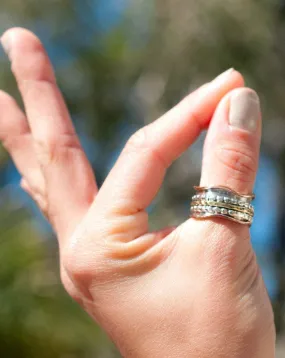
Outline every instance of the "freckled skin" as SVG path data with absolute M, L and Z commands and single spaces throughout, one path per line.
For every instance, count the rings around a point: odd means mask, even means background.
M 243 76 L 231 69 L 190 95 L 161 118 L 137 132 L 128 142 L 120 157 L 99 192 L 92 170 L 81 147 L 60 92 L 56 85 L 53 69 L 39 40 L 29 31 L 22 29 L 11 29 L 2 36 L 1 41 L 9 57 L 26 109 L 26 116 L 17 106 L 15 101 L 5 93 L 0 91 L 0 138 L 9 152 L 22 176 L 21 187 L 32 196 L 53 226 L 59 240 L 62 282 L 68 292 L 101 326 L 114 341 L 124 357 L 147 358 L 184 358 L 270 358 L 275 356 L 275 330 L 272 310 L 250 241 L 248 227 L 220 219 L 211 219 L 203 221 L 188 220 L 176 228 L 169 228 L 155 232 L 149 232 L 147 208 L 159 190 L 168 166 L 193 143 L 203 129 L 208 128 L 204 151 L 201 186 L 224 185 L 242 193 L 250 193 L 253 189 L 258 160 L 261 131 L 260 109 L 255 92 L 244 88 Z M 245 118 L 250 112 L 250 124 Z

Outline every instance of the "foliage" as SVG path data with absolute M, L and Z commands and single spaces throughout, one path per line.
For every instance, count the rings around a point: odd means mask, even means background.
M 66 294 L 59 281 L 58 256 L 54 241 L 48 239 L 40 232 L 36 228 L 30 216 L 23 210 L 15 209 L 12 205 L 8 205 L 10 209 L 8 215 L 6 210 L 0 212 L 1 227 L 0 232 L 0 314 L 1 318 L 0 329 L 0 355 L 6 357 L 30 358 L 67 357 L 113 357 L 112 352 L 113 348 L 103 333 L 95 326 L 93 322 Z M 7 206 L 9 198 L 5 195 Z
M 138 127 L 155 119 L 192 89 L 230 67 L 235 67 L 244 74 L 249 85 L 257 89 L 263 99 L 265 118 L 264 149 L 266 153 L 278 153 L 278 163 L 283 167 L 284 142 L 282 132 L 285 111 L 284 102 L 284 14 L 279 4 L 268 0 L 230 0 L 226 1 L 218 0 L 169 0 L 137 1 L 125 0 L 128 6 L 115 23 L 102 29 L 102 19 L 96 15 L 96 9 L 104 0 L 85 1 L 73 0 L 51 0 L 42 2 L 37 0 L 1 0 L 0 31 L 12 26 L 24 26 L 34 30 L 42 39 L 55 66 L 58 80 L 76 125 L 85 145 L 86 138 L 93 143 L 88 153 L 101 184 L 107 171 L 128 135 Z M 60 285 L 55 241 L 36 227 L 26 208 L 16 212 L 5 204 L 0 207 L 0 352 L 3 357 L 29 358 L 38 357 L 116 357 L 115 352 L 107 339 L 67 296 Z M 189 187 L 198 178 L 200 167 L 199 143 L 197 149 L 184 155 L 170 170 L 165 186 L 157 200 L 157 208 L 152 219 L 154 225 L 162 226 L 162 222 L 175 223 L 188 214 L 184 199 L 189 197 Z M 6 59 L 3 55 L 0 59 L 1 87 L 20 99 Z M 4 182 L 8 157 L 0 148 L 0 182 Z

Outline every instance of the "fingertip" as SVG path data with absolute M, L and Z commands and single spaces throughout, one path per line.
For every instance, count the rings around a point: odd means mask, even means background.
M 234 69 L 231 76 L 232 78 L 233 83 L 237 84 L 236 85 L 236 86 L 241 87 L 245 86 L 245 81 L 243 75 L 238 71 Z
M 203 114 L 207 110 L 209 114 L 208 116 L 205 115 L 203 116 L 204 120 L 200 122 L 200 128 L 207 128 L 209 124 L 216 109 L 227 95 L 232 91 L 236 89 L 244 87 L 244 81 L 243 77 L 241 73 L 231 68 L 218 76 L 211 82 L 206 86 L 201 87 L 201 89 L 195 93 L 189 96 L 188 102 L 190 103 L 189 99 L 195 97 L 194 100 L 198 103 L 204 103 L 204 107 Z M 196 115 L 197 118 L 200 117 Z
M 233 89 L 224 96 L 221 100 L 217 107 L 214 115 L 211 122 L 211 126 L 216 126 L 217 130 L 221 129 L 220 125 L 228 127 L 229 124 L 229 129 L 234 130 L 253 132 L 255 135 L 255 130 L 261 128 L 261 113 L 260 100 L 258 95 L 256 91 L 250 88 L 246 87 L 240 87 Z M 247 113 L 242 116 L 244 121 L 237 123 L 236 118 L 235 112 L 239 113 L 242 110 L 246 110 Z M 254 122 L 251 121 L 252 114 L 254 114 Z M 259 113 L 259 116 L 256 114 Z M 224 124 L 221 122 L 225 122 Z
M 31 31 L 27 29 L 19 27 L 15 27 L 9 29 L 5 31 L 1 37 L 1 42 L 9 43 L 13 42 L 13 44 L 16 43 L 20 43 L 29 44 L 29 43 L 36 44 L 34 43 L 39 44 L 40 42 L 39 38 Z
M 43 50 L 43 47 L 39 39 L 34 33 L 27 29 L 19 27 L 15 27 L 7 30 L 2 36 L 0 40 L 4 50 L 11 60 L 12 53 L 14 56 L 14 51 L 30 51 L 34 52 Z
M 218 76 L 212 81 L 208 87 L 205 92 L 205 96 L 206 95 L 213 97 L 218 97 L 222 98 L 228 93 L 232 90 L 236 88 L 244 87 L 244 81 L 243 77 L 240 72 L 236 71 L 235 69 L 231 68 Z
M 230 99 L 229 123 L 232 128 L 240 130 L 245 131 L 254 135 L 256 134 L 261 122 L 261 110 L 259 97 L 257 93 L 253 90 L 249 88 L 243 88 L 233 94 Z
M 46 52 L 39 38 L 31 31 L 23 28 L 13 28 L 6 31 L 1 38 L 2 45 L 12 64 L 12 71 L 14 74 L 19 85 L 23 84 L 28 81 L 42 81 L 49 82 L 53 84 L 56 83 L 54 72 Z

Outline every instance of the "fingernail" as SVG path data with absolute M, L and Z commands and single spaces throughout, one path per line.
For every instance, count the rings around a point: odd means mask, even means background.
M 260 116 L 261 109 L 260 108 L 260 102 L 257 93 L 251 90 L 247 89 L 243 89 L 238 91 L 232 95 L 230 101 L 230 105 L 229 122 L 231 126 L 239 128 L 250 132 L 254 132 L 257 128 L 258 123 Z
M 221 82 L 225 80 L 229 75 L 231 75 L 232 72 L 234 72 L 234 68 L 231 68 L 227 70 L 221 74 L 216 77 L 212 82 L 218 82 L 222 81 Z
M 11 45 L 10 35 L 8 34 L 4 34 L 6 35 L 2 36 L 0 40 L 3 48 L 5 52 L 8 56 L 9 57 L 10 57 Z

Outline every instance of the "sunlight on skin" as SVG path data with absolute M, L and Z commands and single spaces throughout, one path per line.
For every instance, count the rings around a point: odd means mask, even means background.
M 177 228 L 171 228 L 156 232 L 149 232 L 146 209 L 160 188 L 167 169 L 197 138 L 204 129 L 209 128 L 205 144 L 202 177 L 202 185 L 230 185 L 232 189 L 248 193 L 252 191 L 257 168 L 261 130 L 261 115 L 258 101 L 249 102 L 258 96 L 251 89 L 244 89 L 243 77 L 236 71 L 231 69 L 188 96 L 165 115 L 132 136 L 99 192 L 92 171 L 77 137 L 68 112 L 56 83 L 50 62 L 39 40 L 29 31 L 22 29 L 11 29 L 2 36 L 2 43 L 12 63 L 12 68 L 25 104 L 26 117 L 9 96 L 0 92 L 0 136 L 23 177 L 22 186 L 35 200 L 48 217 L 58 236 L 60 248 L 62 279 L 66 289 L 107 332 L 125 357 L 197 357 L 274 358 L 275 334 L 272 310 L 250 242 L 248 228 L 219 218 L 203 221 L 188 220 Z M 256 124 L 249 126 L 246 116 Z

